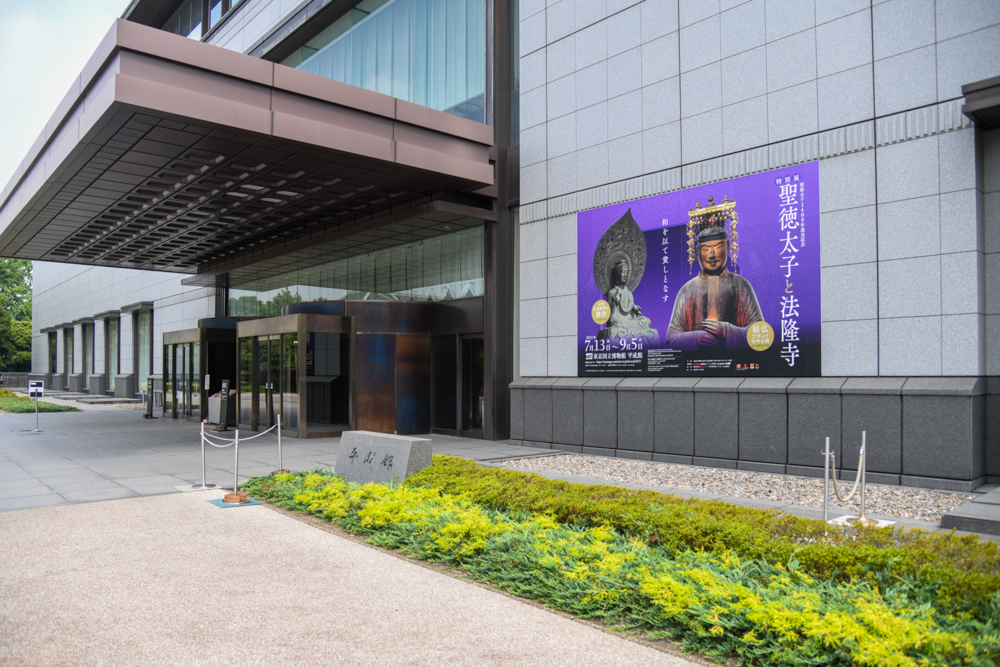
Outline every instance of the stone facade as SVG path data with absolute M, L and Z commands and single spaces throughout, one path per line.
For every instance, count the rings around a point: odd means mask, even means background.
M 523 413 L 511 419 L 524 424 L 524 439 L 601 453 L 806 474 L 821 464 L 822 429 L 846 462 L 856 458 L 862 429 L 874 438 L 868 467 L 886 482 L 965 486 L 1000 475 L 1000 434 L 988 417 L 1000 355 L 1000 131 L 981 131 L 962 112 L 962 85 L 999 75 L 1000 8 L 971 1 L 942 4 L 896 0 L 875 3 L 837 2 L 654 0 L 601 2 L 521 0 L 520 374 L 528 383 L 511 388 L 524 394 Z M 562 384 L 577 375 L 576 212 L 814 160 L 819 160 L 822 285 L 822 377 L 759 384 L 762 380 L 660 380 L 651 387 L 607 380 Z M 528 393 L 548 392 L 567 411 L 581 404 L 582 442 L 561 443 L 557 434 L 574 432 L 563 413 L 549 440 L 528 438 L 532 419 Z M 929 434 L 941 437 L 948 465 L 934 459 Z M 682 415 L 677 426 L 658 427 L 666 415 Z

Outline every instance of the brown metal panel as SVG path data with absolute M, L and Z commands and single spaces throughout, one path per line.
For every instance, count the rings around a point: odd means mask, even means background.
M 117 44 L 123 48 L 144 52 L 155 56 L 265 85 L 271 85 L 274 77 L 274 66 L 271 62 L 249 57 L 239 52 L 207 44 L 161 30 L 154 29 L 119 19 L 116 23 L 117 33 Z
M 494 144 L 494 129 L 488 125 L 431 109 L 431 108 L 402 100 L 396 100 L 396 116 L 399 121 L 425 127 L 465 138 L 488 146 Z
M 471 180 L 484 185 L 492 185 L 495 181 L 495 167 L 491 165 L 418 146 L 397 142 L 395 146 L 395 161 L 399 164 Z
M 389 324 L 390 330 L 397 333 L 424 334 L 429 334 L 431 326 L 431 304 L 418 302 L 389 302 L 390 320 Z
M 427 335 L 397 334 L 395 348 L 396 379 L 395 384 L 396 432 L 400 434 L 421 434 L 430 432 L 430 372 L 431 337 Z
M 385 301 L 347 301 L 345 305 L 345 315 L 356 317 L 358 333 L 385 332 L 391 332 L 390 303 Z
M 298 331 L 298 315 L 287 315 L 239 322 L 237 325 L 237 335 L 241 338 L 251 336 L 258 336 L 285 333 L 289 333 Z
M 356 337 L 356 412 L 358 429 L 391 434 L 396 431 L 395 396 L 395 352 L 396 336 L 392 334 L 372 334 L 358 333 Z
M 464 299 L 437 302 L 432 305 L 431 318 L 433 334 L 447 334 L 481 332 L 484 327 L 484 297 L 472 297 Z
M 203 330 L 198 328 L 188 329 L 163 333 L 163 345 L 178 344 L 196 342 L 201 342 L 201 333 Z

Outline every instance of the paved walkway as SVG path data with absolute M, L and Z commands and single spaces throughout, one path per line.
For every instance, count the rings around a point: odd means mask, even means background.
M 0 511 L 54 506 L 64 504 L 176 493 L 178 486 L 202 483 L 198 423 L 171 419 L 142 420 L 141 412 L 104 406 L 89 406 L 67 403 L 84 409 L 82 413 L 43 413 L 38 417 L 42 433 L 34 434 L 35 414 L 0 414 Z M 334 468 L 339 447 L 339 438 L 307 439 L 282 438 L 283 464 L 286 469 L 305 470 L 320 467 Z M 523 456 L 534 450 L 502 443 L 434 435 L 434 453 L 477 459 L 493 459 L 506 456 Z M 278 468 L 277 437 L 270 433 L 240 444 L 240 479 L 267 474 Z M 206 483 L 222 486 L 233 486 L 233 447 L 221 449 L 206 447 Z
M 0 415 L 0 511 L 175 493 L 179 487 L 201 483 L 201 471 L 198 423 L 172 419 L 143 420 L 140 412 L 100 405 L 89 405 L 49 398 L 45 399 L 84 409 L 83 413 L 44 413 L 39 416 L 42 433 L 34 434 L 35 414 Z M 931 531 L 958 529 L 980 531 L 981 538 L 999 541 L 1000 524 L 1000 490 L 979 496 L 946 517 L 945 526 L 932 522 L 885 517 L 904 526 Z M 477 460 L 487 465 L 497 459 L 554 454 L 554 450 L 515 446 L 507 443 L 433 435 L 433 452 Z M 550 473 L 539 473 L 550 478 L 589 484 L 605 484 L 652 490 L 687 497 L 717 500 L 750 507 L 769 508 L 811 518 L 822 518 L 821 508 L 781 503 Z M 283 466 L 292 470 L 335 467 L 340 438 L 299 439 L 283 438 Z M 267 474 L 278 468 L 277 438 L 272 433 L 240 443 L 240 479 Z M 233 448 L 206 448 L 206 482 L 221 487 L 233 484 Z
M 216 490 L 0 513 L 0 665 L 221 665 L 274 667 L 320 665 L 474 665 L 575 666 L 584 665 L 683 667 L 694 663 L 333 534 L 264 506 L 220 509 L 206 501 L 223 495 Z

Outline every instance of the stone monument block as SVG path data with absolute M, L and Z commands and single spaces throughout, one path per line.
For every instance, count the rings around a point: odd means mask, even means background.
M 409 476 L 432 464 L 432 443 L 429 439 L 364 431 L 345 431 L 341 438 L 340 448 L 334 472 L 348 481 L 360 484 L 369 483 L 400 483 Z

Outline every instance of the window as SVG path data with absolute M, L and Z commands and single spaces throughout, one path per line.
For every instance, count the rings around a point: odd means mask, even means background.
M 74 332 L 73 328 L 68 327 L 64 329 L 64 369 L 67 374 L 67 382 L 68 380 L 68 375 L 74 373 Z
M 90 386 L 90 379 L 94 372 L 94 325 L 92 324 L 84 324 L 82 328 L 83 336 L 83 366 L 82 370 L 84 377 L 84 387 L 89 390 Z
M 239 0 L 187 0 L 163 27 L 165 31 L 200 40 L 206 35 L 213 26 L 217 25 L 228 12 L 239 3 Z
M 483 228 L 476 227 L 464 231 L 443 235 L 358 256 L 300 269 L 276 276 L 234 284 L 229 290 L 228 316 L 279 316 L 282 306 L 291 303 L 319 300 L 369 300 L 436 301 L 482 296 L 484 292 L 483 245 Z
M 486 20 L 486 0 L 364 0 L 286 57 L 282 64 L 480 122 L 485 122 Z
M 105 362 L 108 386 L 111 391 L 115 390 L 116 383 L 115 379 L 119 371 L 119 357 L 120 353 L 119 338 L 119 318 L 115 317 L 105 320 Z
M 48 339 L 49 363 L 49 372 L 53 374 L 57 374 L 57 361 L 58 357 L 57 350 L 58 345 L 56 332 L 48 332 Z
M 137 313 L 135 317 L 135 344 L 136 378 L 138 388 L 141 394 L 147 391 L 147 381 L 152 372 L 152 311 L 144 310 Z

